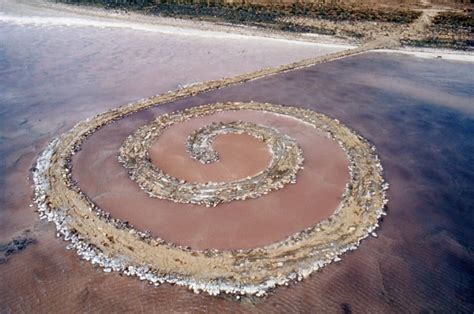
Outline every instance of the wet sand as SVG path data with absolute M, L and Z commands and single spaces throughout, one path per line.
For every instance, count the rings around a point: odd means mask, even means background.
M 128 134 L 133 133 L 136 127 L 154 118 L 153 109 L 130 116 L 106 127 L 91 135 L 84 143 L 82 149 L 73 159 L 73 178 L 78 182 L 78 186 L 101 208 L 124 221 L 128 221 L 140 230 L 149 230 L 155 236 L 179 245 L 200 249 L 246 249 L 270 244 L 282 240 L 288 236 L 314 225 L 330 216 L 338 206 L 345 186 L 349 179 L 348 162 L 347 156 L 337 143 L 325 136 L 308 124 L 289 117 L 268 113 L 246 111 L 221 113 L 194 119 L 167 129 L 152 147 L 150 158 L 164 170 L 180 179 L 201 181 L 218 180 L 228 181 L 242 178 L 262 170 L 268 165 L 269 159 L 268 147 L 261 142 L 260 162 L 254 163 L 254 151 L 246 146 L 247 154 L 234 158 L 237 152 L 218 149 L 225 143 L 216 141 L 216 147 L 222 158 L 218 163 L 205 165 L 193 160 L 185 150 L 186 136 L 194 130 L 213 122 L 247 121 L 273 127 L 296 140 L 302 149 L 305 158 L 304 169 L 297 173 L 297 184 L 289 184 L 282 189 L 256 199 L 226 203 L 213 208 L 203 206 L 180 204 L 148 197 L 127 175 L 127 171 L 117 160 L 118 150 Z M 176 107 L 170 103 L 160 110 L 171 111 Z M 242 163 L 237 168 L 235 163 Z
M 105 312 L 116 311 L 198 311 L 221 310 L 267 312 L 311 311 L 334 312 L 416 312 L 425 311 L 470 313 L 474 310 L 473 295 L 472 218 L 474 174 L 472 169 L 473 157 L 474 112 L 472 108 L 473 64 L 469 63 L 428 60 L 394 54 L 366 54 L 248 83 L 243 86 L 226 89 L 223 98 L 237 100 L 257 100 L 309 107 L 339 119 L 375 144 L 386 170 L 386 177 L 391 186 L 389 197 L 389 215 L 383 222 L 378 238 L 365 241 L 358 250 L 345 256 L 342 262 L 332 265 L 299 284 L 280 289 L 265 299 L 236 301 L 193 294 L 183 288 L 167 285 L 156 288 L 137 280 L 104 273 L 79 260 L 74 252 L 65 250 L 65 242 L 54 237 L 54 228 L 39 220 L 30 207 L 31 187 L 27 177 L 34 160 L 49 140 L 70 128 L 75 122 L 109 108 L 170 89 L 186 81 L 192 66 L 169 64 L 151 80 L 135 78 L 122 70 L 128 66 L 133 74 L 152 68 L 145 60 L 158 63 L 150 51 L 139 58 L 117 58 L 128 49 L 133 56 L 139 52 L 118 39 L 111 42 L 112 35 L 109 31 L 81 33 L 80 29 L 20 27 L 2 24 L 0 31 L 0 68 L 1 123 L 0 236 L 2 243 L 26 228 L 34 230 L 37 242 L 0 265 L 0 311 L 34 312 L 81 311 Z M 221 67 L 206 68 L 202 75 L 218 77 L 227 71 L 238 71 L 243 63 L 241 57 Z M 215 93 L 212 98 L 200 96 L 175 106 L 184 107 L 218 99 Z M 82 46 L 67 38 L 80 38 L 88 45 Z M 257 58 L 252 64 L 257 68 L 263 61 Z M 218 62 L 226 62 L 237 56 L 230 55 Z M 266 60 L 273 60 L 265 50 Z M 146 41 L 137 41 L 142 48 Z

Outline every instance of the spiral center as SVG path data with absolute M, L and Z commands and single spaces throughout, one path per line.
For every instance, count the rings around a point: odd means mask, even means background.
M 142 189 L 147 192 L 149 196 L 172 201 L 176 203 L 195 204 L 210 206 L 216 206 L 222 203 L 257 198 L 279 189 L 290 183 L 296 183 L 296 174 L 302 168 L 303 160 L 303 153 L 296 141 L 274 128 L 243 121 L 220 122 L 212 123 L 194 131 L 189 135 L 185 144 L 187 150 L 191 157 L 204 164 L 215 162 L 219 159 L 218 154 L 212 147 L 213 140 L 217 135 L 230 133 L 249 134 L 267 144 L 273 158 L 270 165 L 255 175 L 228 182 L 190 182 L 173 176 L 152 164 L 150 160 L 149 149 L 165 130 L 177 124 L 199 117 L 208 116 L 225 109 L 229 111 L 241 109 L 241 105 L 219 105 L 192 108 L 179 115 L 163 115 L 151 123 L 140 128 L 126 140 L 120 150 L 119 160 L 129 172 L 131 179 L 137 182 Z
M 192 158 L 186 148 L 184 144 L 189 133 L 189 128 L 195 128 L 198 124 L 195 120 L 191 120 L 186 123 L 174 126 L 174 127 L 163 132 L 162 136 L 152 144 L 148 152 L 150 157 L 151 163 L 155 166 L 174 177 L 182 179 L 188 182 L 196 182 L 205 183 L 210 181 L 215 182 L 226 182 L 235 181 L 247 177 L 253 176 L 269 166 L 273 158 L 268 146 L 260 140 L 246 133 L 242 134 L 231 133 L 225 134 L 221 134 L 215 137 L 212 144 L 213 149 L 218 153 L 219 161 L 205 164 Z

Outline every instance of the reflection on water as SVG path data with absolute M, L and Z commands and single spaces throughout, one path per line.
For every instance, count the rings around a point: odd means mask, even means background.
M 389 193 L 389 212 L 376 239 L 367 240 L 357 251 L 300 284 L 279 291 L 254 305 L 194 295 L 183 289 L 169 286 L 153 289 L 137 281 L 97 273 L 88 265 L 81 265 L 74 254 L 65 251 L 63 242 L 53 239 L 52 229 L 38 235 L 40 242 L 1 266 L 0 303 L 7 309 L 33 310 L 38 305 L 44 310 L 57 311 L 59 299 L 73 310 L 133 310 L 139 306 L 150 311 L 156 306 L 166 306 L 168 310 L 199 309 L 254 309 L 264 311 L 308 311 L 315 308 L 333 312 L 344 308 L 363 313 L 369 306 L 374 312 L 393 311 L 400 312 L 430 310 L 445 312 L 473 312 L 474 259 L 472 253 L 474 218 L 474 153 L 473 64 L 420 59 L 406 56 L 372 53 L 332 62 L 235 86 L 176 103 L 175 108 L 221 100 L 248 101 L 252 100 L 308 107 L 339 119 L 375 144 L 386 170 L 386 177 L 391 186 Z M 31 190 L 27 177 L 33 160 L 50 139 L 71 127 L 75 122 L 109 108 L 197 81 L 231 75 L 308 56 L 317 52 L 320 48 L 291 47 L 276 43 L 263 47 L 253 44 L 246 48 L 239 42 L 208 41 L 159 36 L 127 30 L 96 30 L 75 28 L 19 26 L 0 23 L 0 239 L 35 224 L 36 216 L 28 206 Z M 56 305 L 49 303 L 47 298 L 55 298 Z

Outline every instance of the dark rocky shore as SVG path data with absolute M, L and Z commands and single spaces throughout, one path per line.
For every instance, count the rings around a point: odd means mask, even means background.
M 430 47 L 445 47 L 466 50 L 472 50 L 474 46 L 474 16 L 473 11 L 467 10 L 463 12 L 442 12 L 437 15 L 428 29 L 427 33 L 424 37 L 417 39 L 406 39 L 402 41 L 405 44 L 413 46 Z
M 28 245 L 36 243 L 36 239 L 32 236 L 29 230 L 20 235 L 14 238 L 10 241 L 6 243 L 0 242 L 0 264 L 7 262 L 10 256 L 21 251 L 25 249 Z

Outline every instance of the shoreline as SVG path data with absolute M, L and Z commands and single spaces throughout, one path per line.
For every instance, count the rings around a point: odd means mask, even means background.
M 141 31 L 188 36 L 197 36 L 221 38 L 252 39 L 263 39 L 290 42 L 300 45 L 312 44 L 323 47 L 336 47 L 351 49 L 367 45 L 386 36 L 384 35 L 364 43 L 360 41 L 328 35 L 309 33 L 286 32 L 252 26 L 198 20 L 192 19 L 156 16 L 152 16 L 137 12 L 113 11 L 95 6 L 85 5 L 73 5 L 61 3 L 55 3 L 45 0 L 21 0 L 17 3 L 32 8 L 40 8 L 49 12 L 51 16 L 28 16 L 24 17 L 12 15 L 0 15 L 0 22 L 19 24 L 69 26 L 129 29 Z M 390 48 L 390 52 L 398 52 L 421 56 L 438 55 L 447 59 L 471 62 L 474 52 L 470 49 L 455 49 L 443 46 L 437 47 L 400 44 L 395 47 L 374 47 L 370 50 Z M 399 30 L 400 35 L 410 32 L 406 30 Z M 71 16 L 62 17 L 65 12 Z
M 58 8 L 62 11 L 82 14 L 104 18 L 113 18 L 125 21 L 181 27 L 210 31 L 216 30 L 228 33 L 311 42 L 353 45 L 363 45 L 375 39 L 395 33 L 401 34 L 400 40 L 404 46 L 426 48 L 445 48 L 462 51 L 473 51 L 474 44 L 470 35 L 473 29 L 472 18 L 472 7 L 468 5 L 460 6 L 440 6 L 425 0 L 422 6 L 416 5 L 398 7 L 394 5 L 388 6 L 381 5 L 372 7 L 366 5 L 352 6 L 337 4 L 314 4 L 316 11 L 308 10 L 304 7 L 290 9 L 286 6 L 269 9 L 263 6 L 253 5 L 246 9 L 242 6 L 222 5 L 213 5 L 155 4 L 145 7 L 133 5 L 123 5 L 109 6 L 98 4 L 81 3 L 71 4 L 64 2 L 54 3 L 50 0 L 34 0 L 36 5 L 48 8 Z M 427 19 L 423 27 L 411 28 L 422 18 Z
M 152 16 L 137 12 L 126 12 L 119 10 L 111 10 L 89 5 L 75 5 L 60 3 L 54 3 L 44 0 L 20 0 L 17 2 L 34 8 L 39 8 L 49 10 L 56 13 L 67 13 L 75 15 L 76 18 L 93 19 L 99 19 L 95 22 L 104 23 L 103 25 L 116 25 L 125 28 L 132 28 L 137 25 L 140 30 L 153 30 L 153 27 L 160 28 L 168 27 L 173 28 L 173 34 L 190 32 L 194 35 L 200 32 L 207 33 L 207 36 L 214 36 L 217 34 L 227 37 L 249 37 L 266 38 L 276 40 L 292 41 L 296 43 L 310 43 L 322 45 L 329 45 L 351 47 L 355 47 L 355 42 L 341 39 L 333 36 L 317 34 L 307 34 L 289 33 L 285 32 L 259 28 L 254 26 L 239 25 L 228 23 L 219 23 L 208 21 L 202 21 L 172 17 Z M 91 22 L 90 26 L 94 26 Z

